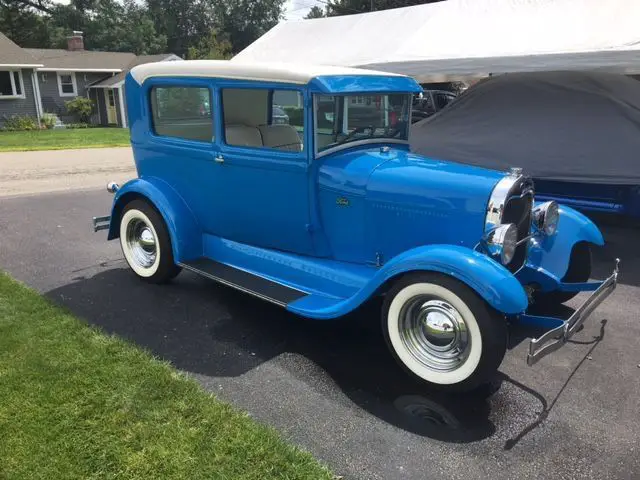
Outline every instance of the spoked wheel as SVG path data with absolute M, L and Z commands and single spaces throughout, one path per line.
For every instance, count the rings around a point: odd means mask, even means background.
M 135 200 L 125 205 L 120 224 L 120 241 L 123 253 L 130 268 L 142 279 L 151 283 L 163 283 L 175 277 L 181 270 L 175 265 L 169 235 L 164 221 L 158 212 L 144 200 Z
M 505 354 L 507 341 L 507 330 L 506 319 L 488 306 L 475 292 L 464 284 L 448 276 L 430 273 L 408 275 L 400 279 L 387 294 L 383 311 L 383 329 L 389 348 L 397 360 L 410 374 L 430 384 L 463 390 L 471 389 L 489 380 L 495 373 Z

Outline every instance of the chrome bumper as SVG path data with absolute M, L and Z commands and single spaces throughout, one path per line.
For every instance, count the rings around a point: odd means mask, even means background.
M 110 221 L 111 217 L 109 216 L 103 216 L 99 217 L 93 217 L 93 226 L 94 232 L 99 232 L 97 231 L 109 229 L 110 225 Z
M 530 367 L 545 356 L 561 348 L 578 330 L 583 323 L 591 314 L 615 289 L 617 285 L 617 278 L 619 270 L 619 259 L 616 259 L 615 267 L 611 276 L 607 278 L 571 316 L 559 326 L 550 330 L 540 337 L 530 341 L 529 352 L 527 358 L 527 363 Z

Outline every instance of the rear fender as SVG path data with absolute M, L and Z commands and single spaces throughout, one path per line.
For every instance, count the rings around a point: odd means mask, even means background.
M 202 233 L 195 216 L 175 190 L 167 183 L 155 177 L 147 177 L 133 179 L 125 184 L 116 192 L 112 208 L 110 226 L 108 234 L 108 240 L 120 237 L 120 218 L 125 205 L 136 198 L 141 198 L 147 201 L 157 209 L 163 218 L 167 227 L 171 241 L 174 258 L 176 262 L 197 258 L 202 255 Z

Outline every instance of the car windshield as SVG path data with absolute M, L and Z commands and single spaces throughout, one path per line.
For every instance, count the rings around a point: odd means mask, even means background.
M 408 135 L 410 95 L 405 93 L 393 94 L 347 95 L 336 96 L 317 95 L 315 112 L 316 120 L 316 144 L 318 152 L 352 142 L 375 139 L 408 140 Z

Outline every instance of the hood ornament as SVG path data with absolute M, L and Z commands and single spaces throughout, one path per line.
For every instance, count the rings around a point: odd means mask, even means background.
M 508 172 L 509 175 L 515 177 L 522 175 L 523 169 L 519 167 L 511 167 Z

